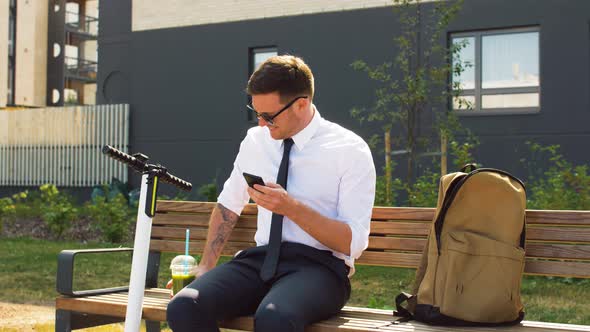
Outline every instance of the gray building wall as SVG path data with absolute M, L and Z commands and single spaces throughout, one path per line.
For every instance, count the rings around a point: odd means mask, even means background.
M 349 65 L 355 60 L 362 59 L 374 65 L 392 59 L 395 54 L 393 38 L 399 29 L 391 8 L 377 8 L 151 30 L 131 32 L 131 0 L 105 0 L 100 2 L 99 67 L 97 103 L 129 103 L 131 107 L 131 151 L 145 153 L 197 187 L 218 176 L 218 183 L 222 184 L 231 170 L 233 160 L 246 130 L 255 124 L 248 122 L 244 106 L 247 100 L 244 90 L 248 76 L 249 48 L 276 45 L 280 54 L 287 53 L 302 56 L 314 71 L 317 91 L 314 101 L 325 118 L 343 125 L 368 138 L 372 128 L 360 125 L 350 117 L 349 110 L 356 106 L 372 105 L 375 85 L 363 73 L 354 71 Z M 461 122 L 478 136 L 481 142 L 475 154 L 476 160 L 486 166 L 506 169 L 521 177 L 528 176 L 519 159 L 529 155 L 523 143 L 528 140 L 548 144 L 560 144 L 565 157 L 575 163 L 590 164 L 590 158 L 586 152 L 590 135 L 590 25 L 590 2 L 583 0 L 466 0 L 461 12 L 448 29 L 452 32 L 531 26 L 540 26 L 541 112 L 537 114 L 515 115 L 487 115 L 462 117 Z M 382 164 L 383 154 L 374 150 L 374 158 L 379 168 Z M 138 176 L 130 176 L 134 185 L 138 185 Z M 426 126 L 433 116 L 426 116 Z
M 559 144 L 565 157 L 575 164 L 590 164 L 590 76 L 590 1 L 532 0 L 503 1 L 467 0 L 461 14 L 449 27 L 449 31 L 463 31 L 525 26 L 540 26 L 540 48 L 541 110 L 538 114 L 462 117 L 462 123 L 476 133 L 482 143 L 477 150 L 477 159 L 485 165 L 505 168 L 523 177 L 528 173 L 520 162 L 520 158 L 527 158 L 530 154 L 524 143 L 530 141 L 546 144 Z

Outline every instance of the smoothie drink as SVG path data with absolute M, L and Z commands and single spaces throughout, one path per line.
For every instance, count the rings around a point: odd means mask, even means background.
M 175 257 L 172 261 L 170 265 L 173 283 L 172 292 L 173 290 L 173 295 L 177 294 L 178 292 L 193 281 L 195 280 L 195 276 L 193 270 L 196 265 L 196 260 L 192 256 L 188 255 L 180 255 Z

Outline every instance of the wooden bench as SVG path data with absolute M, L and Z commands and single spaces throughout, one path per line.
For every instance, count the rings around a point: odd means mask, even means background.
M 549 276 L 590 278 L 590 211 L 557 211 L 527 210 L 527 258 L 525 270 L 527 274 Z M 166 307 L 169 300 L 169 290 L 158 288 L 157 274 L 161 252 L 182 253 L 184 249 L 185 228 L 191 228 L 191 253 L 202 253 L 206 237 L 209 217 L 216 203 L 167 201 L 159 201 L 157 205 L 158 213 L 153 221 L 143 314 L 149 331 L 159 331 L 159 321 L 166 321 Z M 394 267 L 416 268 L 429 231 L 429 224 L 433 218 L 434 208 L 375 207 L 373 211 L 369 247 L 355 264 Z M 101 290 L 93 296 L 91 292 L 72 292 L 71 269 L 76 251 L 66 251 L 60 255 L 58 271 L 58 290 L 63 294 L 56 299 L 56 331 L 64 331 L 120 321 L 125 317 L 127 294 L 124 289 Z M 309 327 L 307 331 L 427 331 L 453 331 L 457 328 L 434 327 L 413 321 L 393 326 L 392 311 L 353 307 L 344 307 L 339 315 Z M 254 245 L 253 239 L 256 228 L 257 206 L 247 205 L 222 254 L 232 255 L 239 250 Z M 525 321 L 517 326 L 496 328 L 505 331 L 590 331 L 590 326 L 573 325 Z M 253 331 L 253 320 L 250 316 L 221 322 L 222 327 L 233 329 Z M 492 328 L 469 328 L 466 330 L 489 330 Z M 69 277 L 62 277 L 66 272 L 70 273 Z M 162 279 L 158 285 L 163 285 L 166 281 Z

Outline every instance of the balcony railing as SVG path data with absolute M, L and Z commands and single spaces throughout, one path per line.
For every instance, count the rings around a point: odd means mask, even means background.
M 71 32 L 76 32 L 87 36 L 96 38 L 98 34 L 98 24 L 99 20 L 98 18 L 79 14 L 74 12 L 66 12 L 66 17 L 65 21 L 66 25 L 66 29 Z
M 65 57 L 64 61 L 65 69 L 65 77 L 72 78 L 89 82 L 95 82 L 96 80 L 97 66 L 98 62 L 79 58 L 69 57 Z

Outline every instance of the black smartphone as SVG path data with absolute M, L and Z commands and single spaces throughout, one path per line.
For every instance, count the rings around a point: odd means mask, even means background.
M 249 186 L 249 187 L 254 188 L 254 184 L 258 184 L 264 186 L 265 186 L 265 184 L 263 180 L 260 176 L 255 175 L 244 172 L 243 171 L 243 175 L 245 179 Z

